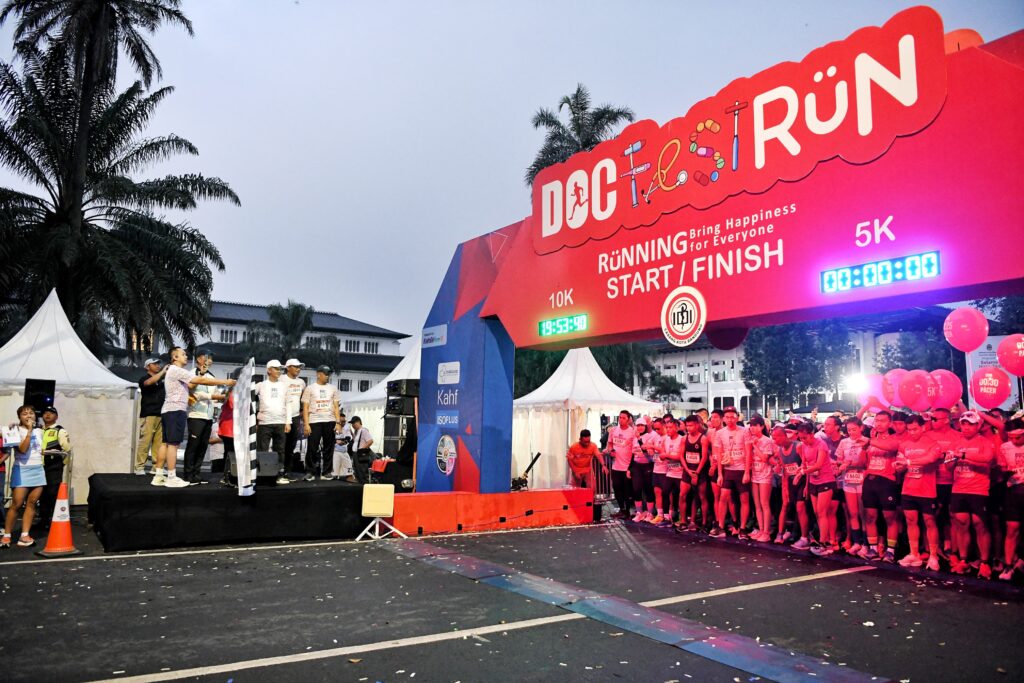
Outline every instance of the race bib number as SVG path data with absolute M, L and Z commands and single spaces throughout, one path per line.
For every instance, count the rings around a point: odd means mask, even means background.
M 922 478 L 923 474 L 922 467 L 918 466 L 911 466 L 907 468 L 906 477 L 916 479 Z
M 976 476 L 974 471 L 969 464 L 964 463 L 960 462 L 962 463 L 958 463 L 955 469 L 957 475 L 962 478 L 972 478 Z
M 785 473 L 791 476 L 796 475 L 800 467 L 796 464 L 785 464 Z
M 759 460 L 754 460 L 754 472 L 761 473 L 767 468 L 767 463 Z
M 845 475 L 845 482 L 853 484 L 859 484 L 863 482 L 864 478 L 864 472 L 857 470 L 859 471 L 847 471 Z
M 884 471 L 886 466 L 886 458 L 883 456 L 871 456 L 870 460 L 869 458 L 868 470 L 875 471 Z
M 701 457 L 700 453 L 687 452 L 685 458 L 686 462 L 693 465 L 699 464 Z

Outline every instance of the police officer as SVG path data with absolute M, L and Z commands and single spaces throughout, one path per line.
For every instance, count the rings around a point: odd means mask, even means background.
M 65 477 L 66 467 L 70 464 L 71 454 L 71 444 L 67 431 L 57 423 L 58 411 L 54 406 L 47 406 L 42 413 L 43 425 L 43 461 L 46 483 L 40 499 L 40 524 L 43 529 L 48 529 L 51 523 L 60 486 Z

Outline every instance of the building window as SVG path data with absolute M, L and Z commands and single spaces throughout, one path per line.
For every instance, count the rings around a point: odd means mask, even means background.
M 231 343 L 233 344 L 238 342 L 238 331 L 234 330 L 220 329 L 220 343 Z
M 347 392 L 351 390 L 351 380 L 347 379 L 340 379 L 338 382 L 339 391 Z
M 364 353 L 371 354 L 379 354 L 379 342 L 364 342 L 363 346 L 364 348 Z
M 686 379 L 687 383 L 694 384 L 701 384 L 701 374 L 698 372 L 691 372 L 686 375 Z
M 701 367 L 701 363 L 699 362 L 688 362 L 686 365 L 687 368 L 699 368 Z
M 727 381 L 727 375 L 726 371 L 714 371 L 712 374 L 712 382 L 723 382 Z
M 359 351 L 359 342 L 356 340 L 345 340 L 345 351 L 351 353 L 355 353 Z
M 359 392 L 363 392 L 367 391 L 370 387 L 370 380 L 359 380 Z

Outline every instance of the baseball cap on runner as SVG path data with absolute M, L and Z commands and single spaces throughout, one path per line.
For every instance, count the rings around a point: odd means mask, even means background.
M 303 367 L 305 365 L 295 358 L 291 358 L 286 361 L 285 366 Z
M 971 424 L 977 424 L 981 422 L 981 418 L 979 414 L 975 411 L 965 411 L 959 418 L 958 422 L 967 422 Z
M 145 365 L 157 364 L 161 364 L 163 363 L 161 359 L 157 357 L 151 357 L 146 360 L 144 364 Z
M 276 368 L 280 369 L 282 366 L 279 360 L 274 359 L 266 363 L 266 369 Z
M 332 368 L 328 365 L 322 365 L 317 368 L 317 373 L 323 373 L 329 375 L 333 372 Z

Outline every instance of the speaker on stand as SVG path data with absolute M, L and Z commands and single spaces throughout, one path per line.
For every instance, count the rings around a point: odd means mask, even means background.
M 387 464 L 383 471 L 377 474 L 376 480 L 383 483 L 391 483 L 395 485 L 396 493 L 411 491 L 417 440 L 416 418 L 417 414 L 417 401 L 419 394 L 419 380 L 407 379 L 388 382 L 384 421 L 383 455 L 394 460 Z

